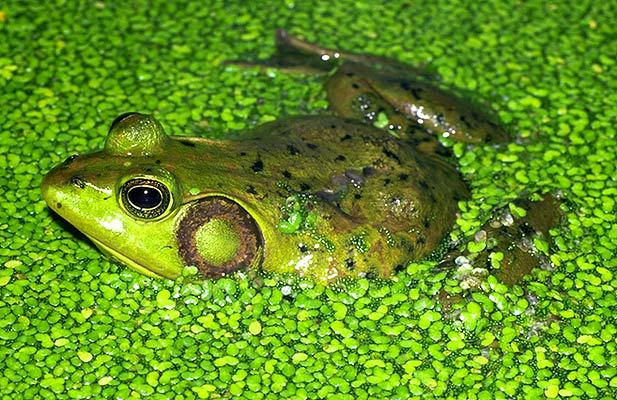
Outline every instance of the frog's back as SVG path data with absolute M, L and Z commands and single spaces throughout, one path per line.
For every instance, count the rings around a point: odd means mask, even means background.
M 387 276 L 393 268 L 407 261 L 425 256 L 435 249 L 454 222 L 458 201 L 468 196 L 465 184 L 453 165 L 437 156 L 427 155 L 416 152 L 413 143 L 400 140 L 381 130 L 354 120 L 325 116 L 292 118 L 262 125 L 248 134 L 247 148 L 258 154 L 262 169 L 255 184 L 281 204 L 280 186 L 275 189 L 275 182 L 282 182 L 293 190 L 313 195 L 314 202 L 310 205 L 320 218 L 315 231 L 332 241 L 335 249 L 331 257 L 336 265 L 341 262 L 365 271 L 377 270 L 380 275 Z

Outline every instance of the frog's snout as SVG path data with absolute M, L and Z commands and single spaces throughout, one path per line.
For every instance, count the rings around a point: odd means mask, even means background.
M 62 207 L 61 196 L 60 192 L 63 185 L 62 181 L 65 179 L 61 170 L 61 166 L 57 166 L 47 173 L 43 178 L 41 185 L 41 190 L 43 198 L 49 207 L 57 213 Z
M 67 202 L 73 197 L 72 193 L 85 188 L 87 183 L 85 179 L 75 174 L 66 167 L 66 163 L 72 162 L 70 156 L 68 160 L 52 169 L 43 177 L 41 185 L 41 190 L 43 198 L 49 207 L 57 213 L 62 215 L 63 204 Z

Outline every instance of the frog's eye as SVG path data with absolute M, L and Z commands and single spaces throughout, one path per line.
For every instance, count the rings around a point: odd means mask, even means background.
M 123 205 L 126 210 L 133 215 L 139 218 L 146 219 L 153 219 L 159 217 L 168 209 L 171 198 L 170 192 L 164 184 L 156 180 L 150 179 L 137 178 L 128 181 L 121 187 L 120 194 Z

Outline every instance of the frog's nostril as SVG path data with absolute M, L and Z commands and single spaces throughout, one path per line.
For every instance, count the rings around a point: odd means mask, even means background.
M 82 178 L 75 176 L 74 176 L 69 179 L 69 183 L 72 185 L 77 187 L 81 189 L 85 188 L 86 184 L 84 180 Z

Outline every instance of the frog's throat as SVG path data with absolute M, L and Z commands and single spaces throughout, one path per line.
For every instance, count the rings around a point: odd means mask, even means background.
M 117 260 L 122 263 L 126 265 L 135 271 L 153 278 L 163 279 L 165 277 L 158 274 L 138 263 L 134 260 L 115 250 L 89 235 L 85 235 L 98 247 L 101 252 L 110 257 Z

